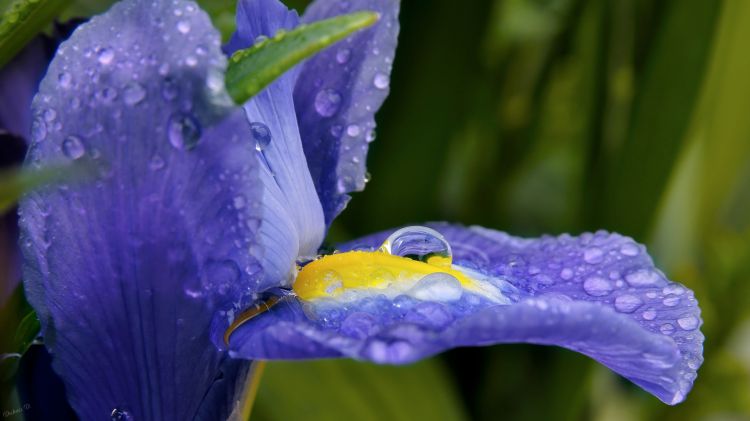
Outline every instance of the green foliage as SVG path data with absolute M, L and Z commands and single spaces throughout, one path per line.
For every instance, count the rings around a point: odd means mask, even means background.
M 9 61 L 31 40 L 48 26 L 70 2 L 70 0 L 16 0 L 7 6 L 0 17 L 0 68 Z
M 379 366 L 347 360 L 331 360 L 308 362 L 279 362 L 269 363 L 263 376 L 252 416 L 253 421 L 275 421 L 303 419 L 312 421 L 323 420 L 464 420 L 466 417 L 449 379 L 439 361 L 429 360 L 405 367 Z
M 379 17 L 375 12 L 357 12 L 299 26 L 289 32 L 281 31 L 272 38 L 266 39 L 247 49 L 238 51 L 231 56 L 226 74 L 226 85 L 229 93 L 237 104 L 242 104 L 296 64 L 351 34 L 375 23 Z

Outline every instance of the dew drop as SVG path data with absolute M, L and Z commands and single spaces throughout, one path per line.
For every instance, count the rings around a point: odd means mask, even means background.
M 116 99 L 118 95 L 116 89 L 110 87 L 106 87 L 96 93 L 96 97 L 102 102 L 106 103 L 110 103 Z
M 72 83 L 72 78 L 71 74 L 66 72 L 63 72 L 58 75 L 58 80 L 59 86 L 65 89 L 67 89 L 71 87 Z
M 103 65 L 109 65 L 113 60 L 115 55 L 113 49 L 105 47 L 99 49 L 97 53 L 97 58 L 99 63 Z
M 338 92 L 332 89 L 326 89 L 319 91 L 315 98 L 314 107 L 318 114 L 324 117 L 330 117 L 336 114 L 340 109 L 342 97 Z
M 191 55 L 190 55 L 185 58 L 185 62 L 187 66 L 192 67 L 193 67 L 197 66 L 198 62 L 197 58 L 195 56 Z
M 625 295 L 621 295 L 616 298 L 614 303 L 616 311 L 623 313 L 632 313 L 640 307 L 644 303 L 639 297 L 632 295 L 627 294 Z
M 158 155 L 154 155 L 151 159 L 149 163 L 149 168 L 153 171 L 157 171 L 165 167 L 165 162 L 162 157 Z
M 67 136 L 63 141 L 62 146 L 62 150 L 65 156 L 72 160 L 76 160 L 80 158 L 84 155 L 85 151 L 82 141 L 78 137 L 74 136 Z
M 191 150 L 199 143 L 201 135 L 201 126 L 195 117 L 191 114 L 178 112 L 171 115 L 168 121 L 167 133 L 170 143 L 177 149 Z
M 636 244 L 632 243 L 628 243 L 621 246 L 620 251 L 621 254 L 627 256 L 632 256 L 630 257 L 637 256 L 640 252 L 639 248 Z
M 607 295 L 613 290 L 612 285 L 610 281 L 604 278 L 596 276 L 585 279 L 583 286 L 585 292 L 590 295 L 598 297 Z
M 374 86 L 378 89 L 379 89 L 383 90 L 388 88 L 390 83 L 390 79 L 389 79 L 388 75 L 387 75 L 383 73 L 377 73 L 374 77 L 373 82 Z
M 136 82 L 132 82 L 127 84 L 123 91 L 123 99 L 126 104 L 131 106 L 136 105 L 143 101 L 146 96 L 146 91 L 140 83 Z
M 135 419 L 134 418 L 130 412 L 126 410 L 118 408 L 114 408 L 111 413 L 111 420 L 114 421 L 132 421 Z
M 361 132 L 361 130 L 359 126 L 355 124 L 350 124 L 352 125 L 347 126 L 346 131 L 347 135 L 351 137 L 357 137 Z
M 642 316 L 644 320 L 648 320 L 650 321 L 655 319 L 657 314 L 656 315 L 656 311 L 652 309 L 647 309 L 649 310 L 645 310 L 642 314 Z
M 237 196 L 233 198 L 233 207 L 238 210 L 244 208 L 246 204 L 246 199 L 242 196 Z
M 574 274 L 573 270 L 569 268 L 563 268 L 560 273 L 560 278 L 564 280 L 569 280 L 573 278 Z
M 255 148 L 257 151 L 261 151 L 266 148 L 270 144 L 272 140 L 272 136 L 270 130 L 267 125 L 259 122 L 254 122 L 250 124 L 250 130 L 252 138 L 255 144 Z
M 697 328 L 699 324 L 698 320 L 695 316 L 689 315 L 681 318 L 677 320 L 677 322 L 681 329 L 686 330 L 693 330 Z
M 404 257 L 438 266 L 446 267 L 450 267 L 452 263 L 452 251 L 449 244 L 442 234 L 430 228 L 421 226 L 410 226 L 398 230 L 393 233 L 384 241 L 379 250 L 388 254 Z
M 446 301 L 454 301 L 460 299 L 463 294 L 463 289 L 458 279 L 451 275 L 446 273 L 437 272 L 425 276 L 421 279 L 409 290 L 408 294 L 420 300 L 445 302 Z
M 365 138 L 366 142 L 370 143 L 374 141 L 376 138 L 376 133 L 374 129 L 369 129 L 366 134 Z
M 162 94 L 163 98 L 169 101 L 174 100 L 178 96 L 179 90 L 178 86 L 174 78 L 170 77 L 165 77 L 164 82 L 162 89 Z
M 675 327 L 670 323 L 666 323 L 660 326 L 660 331 L 662 334 L 669 335 L 673 333 L 675 331 Z
M 336 55 L 336 59 L 339 64 L 343 64 L 347 63 L 350 59 L 351 55 L 351 50 L 347 48 L 343 48 L 338 51 Z
M 665 306 L 669 307 L 673 307 L 678 305 L 680 301 L 680 297 L 674 296 L 670 296 L 672 297 L 666 297 L 662 302 Z
M 47 137 L 47 129 L 46 124 L 41 117 L 37 117 L 33 120 L 31 129 L 32 139 L 35 143 L 43 140 Z
M 591 247 L 586 249 L 583 254 L 583 258 L 586 263 L 593 264 L 597 264 L 602 262 L 604 258 L 604 252 L 599 248 L 595 247 Z
M 182 20 L 177 23 L 177 29 L 180 33 L 185 34 L 189 33 L 191 29 L 191 26 L 189 21 L 185 20 Z
M 57 113 L 54 109 L 50 108 L 46 109 L 43 113 L 44 120 L 49 123 L 49 122 L 53 122 L 56 118 L 57 117 Z
M 660 279 L 659 275 L 655 271 L 647 269 L 638 269 L 626 275 L 625 279 L 631 286 L 636 287 L 648 286 L 656 284 Z

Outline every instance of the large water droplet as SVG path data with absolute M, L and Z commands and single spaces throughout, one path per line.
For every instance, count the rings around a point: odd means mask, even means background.
M 116 408 L 112 410 L 111 415 L 111 420 L 114 421 L 133 421 L 134 419 L 132 415 L 129 411 L 123 409 L 117 408 Z
M 699 324 L 699 321 L 697 317 L 690 315 L 686 315 L 688 316 L 684 316 L 677 320 L 677 322 L 681 329 L 686 330 L 693 330 L 697 328 Z
M 330 117 L 336 114 L 339 110 L 342 98 L 339 93 L 332 89 L 326 89 L 319 91 L 315 98 L 314 105 L 318 114 L 324 117 Z
M 563 268 L 560 273 L 560 278 L 564 280 L 569 280 L 573 278 L 574 274 L 573 270 L 569 268 Z
M 460 299 L 463 293 L 463 289 L 458 279 L 451 275 L 446 273 L 437 272 L 428 275 L 419 280 L 409 291 L 408 294 L 418 299 L 426 301 L 454 301 Z
M 38 116 L 33 120 L 31 129 L 32 141 L 37 142 L 44 140 L 47 135 L 47 129 L 46 124 L 42 118 Z
M 445 267 L 450 267 L 452 263 L 452 251 L 450 246 L 446 239 L 438 232 L 430 228 L 421 226 L 410 226 L 398 230 L 390 235 L 380 247 L 380 251 L 394 255 L 408 258 L 428 263 L 433 265 Z
M 656 311 L 652 309 L 646 309 L 642 314 L 643 319 L 645 320 L 649 320 L 650 321 L 655 319 L 657 315 Z
M 604 278 L 596 276 L 593 276 L 586 279 L 583 285 L 584 291 L 588 294 L 592 296 L 601 296 L 608 295 L 612 290 L 612 285 L 610 281 Z
M 636 244 L 632 243 L 627 243 L 623 245 L 622 245 L 619 251 L 622 255 L 629 256 L 636 256 L 640 253 L 640 249 L 639 248 Z
M 671 296 L 663 299 L 662 303 L 666 306 L 669 307 L 673 307 L 678 305 L 680 301 L 680 297 L 676 296 Z
M 137 82 L 132 82 L 127 84 L 123 91 L 123 99 L 125 103 L 132 106 L 137 104 L 143 101 L 146 96 L 146 91 L 142 85 Z
M 350 124 L 352 125 L 347 126 L 346 131 L 347 135 L 351 137 L 358 137 L 361 132 L 361 130 L 359 126 L 355 124 Z
M 640 307 L 644 302 L 638 297 L 633 295 L 626 294 L 619 296 L 615 299 L 615 309 L 622 313 L 632 313 Z
M 250 124 L 250 130 L 252 138 L 255 144 L 255 148 L 257 151 L 261 151 L 267 147 L 271 143 L 272 139 L 271 132 L 267 125 L 259 122 L 254 122 Z
M 57 116 L 57 112 L 53 109 L 51 108 L 47 108 L 43 113 L 44 120 L 49 123 L 54 121 L 55 120 Z
M 67 136 L 63 141 L 62 146 L 62 150 L 65 156 L 71 159 L 75 160 L 80 158 L 84 155 L 85 151 L 83 144 L 80 138 L 73 136 Z
M 105 48 L 100 48 L 97 53 L 97 58 L 99 62 L 100 63 L 104 65 L 109 65 L 113 60 L 115 55 L 113 50 L 111 48 L 103 47 Z
M 72 78 L 71 74 L 66 72 L 63 72 L 58 75 L 58 80 L 59 86 L 65 89 L 70 88 L 72 84 Z
M 167 130 L 169 141 L 175 148 L 189 150 L 193 148 L 199 143 L 201 135 L 201 127 L 198 121 L 193 115 L 186 113 L 175 113 L 169 118 Z
M 383 90 L 389 87 L 390 81 L 389 76 L 383 73 L 378 73 L 374 76 L 373 81 L 373 83 L 376 88 L 379 89 Z

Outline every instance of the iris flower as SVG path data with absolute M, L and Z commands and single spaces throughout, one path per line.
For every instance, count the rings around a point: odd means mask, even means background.
M 347 204 L 350 193 L 365 188 L 367 146 L 374 138 L 374 115 L 386 97 L 398 33 L 398 0 L 316 0 L 301 18 L 275 0 L 240 0 L 236 32 L 225 52 L 230 52 L 300 24 L 358 10 L 378 11 L 379 23 L 325 50 L 291 70 L 241 107 L 230 102 L 223 79 L 227 58 L 208 16 L 187 0 L 125 0 L 81 26 L 59 48 L 33 102 L 32 136 L 26 165 L 35 167 L 87 158 L 99 164 L 97 178 L 88 184 L 48 186 L 24 197 L 20 207 L 25 287 L 42 323 L 42 333 L 75 411 L 84 419 L 220 419 L 232 413 L 251 360 L 296 359 L 345 357 L 385 364 L 406 364 L 454 347 L 520 342 L 560 346 L 588 355 L 669 404 L 681 403 L 690 389 L 703 356 L 700 311 L 692 291 L 667 279 L 654 265 L 643 246 L 626 237 L 605 232 L 523 239 L 490 229 L 438 223 L 394 229 L 340 245 L 331 255 L 319 255 L 328 226 Z

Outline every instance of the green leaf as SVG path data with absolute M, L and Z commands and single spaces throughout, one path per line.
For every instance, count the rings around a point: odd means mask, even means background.
M 615 152 L 608 156 L 598 157 L 608 166 L 607 177 L 602 194 L 605 200 L 598 224 L 639 238 L 647 233 L 654 216 L 659 198 L 663 194 L 678 157 L 685 144 L 684 140 L 691 122 L 691 117 L 696 110 L 702 84 L 704 80 L 721 2 L 710 1 L 706 2 L 671 2 L 665 10 L 665 19 L 650 50 L 634 102 L 631 128 L 624 145 L 602 145 L 603 149 Z
M 53 166 L 36 170 L 28 169 L 20 169 L 6 170 L 0 174 L 0 215 L 10 209 L 24 193 L 52 182 L 60 182 L 74 179 L 78 179 L 92 171 L 93 165 L 87 162 L 81 162 L 74 165 L 66 166 Z
M 49 25 L 70 2 L 70 0 L 16 0 L 4 12 L 0 20 L 0 68 L 9 62 L 24 46 Z
M 231 58 L 226 74 L 226 87 L 235 102 L 241 104 L 256 94 L 278 77 L 301 61 L 342 39 L 356 31 L 367 27 L 375 23 L 380 16 L 374 12 L 358 12 L 320 21 L 307 25 L 302 25 L 288 32 L 281 31 L 272 38 L 263 41 L 248 49 L 237 51 Z
M 346 420 L 464 420 L 466 416 L 451 385 L 437 360 L 428 360 L 406 367 L 379 366 L 346 360 L 330 360 L 307 362 L 269 362 L 262 380 L 251 419 L 267 421 L 302 419 L 310 421 L 339 419 Z

